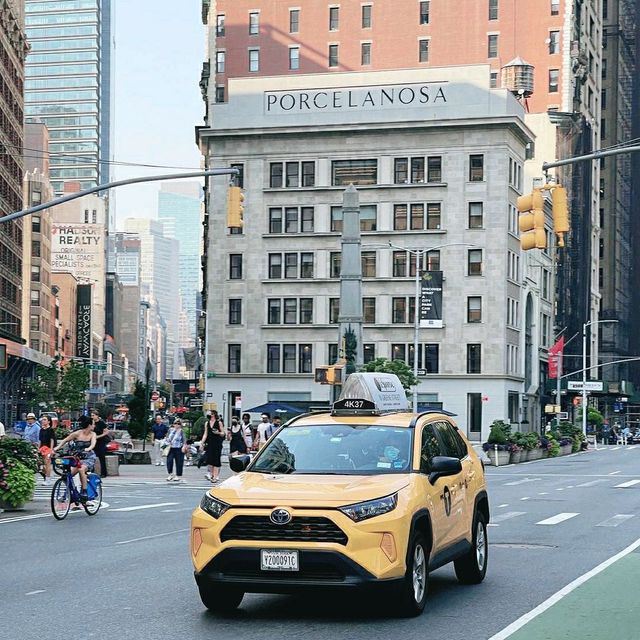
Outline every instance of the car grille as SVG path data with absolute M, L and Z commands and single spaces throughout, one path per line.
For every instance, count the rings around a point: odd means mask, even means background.
M 297 542 L 328 542 L 346 545 L 348 541 L 346 534 L 332 521 L 323 517 L 294 517 L 287 525 L 275 525 L 268 516 L 236 516 L 225 526 L 220 535 L 222 542 L 233 540 L 268 541 Z

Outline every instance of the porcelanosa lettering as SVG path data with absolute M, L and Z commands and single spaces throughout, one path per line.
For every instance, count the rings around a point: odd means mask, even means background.
M 333 90 L 285 92 L 266 92 L 266 113 L 295 113 L 309 111 L 338 110 L 351 109 L 370 110 L 378 108 L 382 108 L 423 105 L 440 105 L 448 103 L 445 85 L 413 85 L 342 89 Z

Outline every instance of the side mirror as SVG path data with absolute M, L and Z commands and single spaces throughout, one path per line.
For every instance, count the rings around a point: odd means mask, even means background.
M 240 455 L 238 456 L 233 456 L 229 457 L 229 465 L 232 471 L 238 473 L 244 471 L 248 466 L 252 458 L 248 455 Z
M 458 458 L 443 456 L 435 456 L 432 461 L 431 469 L 429 475 L 429 483 L 434 484 L 441 477 L 456 475 L 462 471 L 462 466 L 461 462 Z

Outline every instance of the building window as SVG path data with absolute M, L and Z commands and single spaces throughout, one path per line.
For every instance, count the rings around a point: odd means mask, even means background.
M 289 12 L 289 29 L 290 33 L 299 33 L 299 27 L 300 9 L 291 9 Z
M 330 252 L 330 278 L 337 278 L 340 276 L 341 262 L 341 252 Z
M 361 263 L 362 277 L 376 277 L 376 251 L 362 251 L 361 254 Z
M 484 156 L 481 154 L 474 154 L 469 156 L 469 182 L 479 182 L 484 181 Z
M 32 265 L 31 268 L 31 282 L 40 282 L 40 266 Z
M 559 81 L 559 69 L 550 69 L 548 77 L 548 93 L 557 93 L 559 89 L 558 85 Z
M 368 29 L 372 27 L 372 5 L 362 5 L 362 29 Z
M 439 373 L 439 344 L 424 344 L 424 358 L 426 373 L 429 374 L 435 374 Z
M 490 88 L 497 88 L 498 84 L 498 73 L 496 72 L 491 72 L 490 75 Z
M 373 159 L 360 159 L 356 160 L 340 160 L 332 162 L 332 186 L 348 186 L 349 184 L 360 185 L 372 185 L 377 184 L 377 160 Z
M 30 295 L 30 301 L 32 306 L 40 306 L 40 291 L 36 290 L 31 290 Z
M 407 277 L 407 255 L 408 255 L 406 251 L 393 251 L 393 277 Z
M 283 320 L 284 324 L 297 324 L 298 312 L 298 302 L 296 298 L 285 298 L 283 301 Z
M 299 373 L 312 373 L 312 344 L 300 344 L 299 347 Z
M 430 1 L 419 1 L 419 24 L 424 25 L 429 24 L 429 20 L 430 16 L 429 17 Z
M 467 374 L 481 374 L 481 344 L 467 344 Z
M 285 163 L 279 162 L 270 164 L 270 188 L 283 188 L 283 176 L 284 178 L 284 186 L 287 188 L 310 187 L 315 185 L 315 162 L 311 161 L 306 161 L 302 162 L 289 162 Z
M 419 39 L 419 62 L 429 62 L 429 39 Z
M 223 85 L 216 85 L 215 90 L 215 99 L 217 103 L 223 103 L 225 100 L 225 86 Z
M 267 344 L 267 373 L 311 373 L 312 357 L 312 344 L 302 344 L 298 345 L 294 344 Z
M 299 262 L 299 255 L 296 253 L 284 253 L 284 278 L 289 279 L 296 279 L 298 276 L 299 270 L 298 266 Z
M 38 315 L 31 315 L 30 318 L 30 330 L 33 331 L 39 331 L 40 329 L 40 316 Z
M 392 297 L 392 323 L 399 324 L 414 323 L 415 319 L 415 296 L 408 297 L 410 298 L 402 297 Z
M 33 215 L 31 225 L 32 223 L 32 231 L 35 233 L 39 233 L 41 230 L 41 217 L 38 215 Z
M 365 297 L 362 299 L 363 311 L 363 322 L 370 324 L 375 324 L 376 320 L 376 299 L 373 297 Z
M 289 279 L 306 278 L 308 279 L 313 278 L 313 253 L 285 253 L 283 262 L 283 254 L 279 253 L 270 253 L 268 257 L 268 267 L 269 279 L 279 279 L 284 278 Z
M 605 139 L 606 137 L 606 121 L 603 117 L 600 122 L 600 135 L 601 139 Z
M 482 423 L 482 393 L 469 393 L 467 396 L 467 412 L 468 434 L 470 438 L 478 440 L 480 439 Z
M 228 344 L 228 373 L 241 373 L 241 344 Z
M 367 42 L 368 43 L 361 43 L 361 65 L 371 65 L 371 43 Z
M 480 323 L 482 320 L 482 301 L 481 297 L 477 296 L 471 296 L 467 298 L 467 323 Z
M 426 264 L 422 267 L 426 266 L 426 270 L 431 271 L 440 271 L 440 251 L 438 250 L 427 251 L 426 258 Z
M 560 52 L 560 31 L 549 31 L 549 54 L 556 54 Z
M 552 16 L 559 15 L 559 10 L 560 0 L 551 0 L 550 7 L 550 12 Z
M 482 263 L 482 249 L 468 249 L 468 276 L 478 276 L 482 275 L 483 266 Z
M 300 298 L 299 315 L 299 324 L 313 324 L 313 298 Z
M 488 19 L 491 20 L 497 20 L 498 18 L 498 0 L 489 0 L 489 14 Z
M 285 373 L 295 373 L 296 369 L 296 344 L 283 344 L 282 347 L 283 360 L 282 365 L 282 371 Z
M 487 58 L 498 58 L 498 35 L 493 34 L 488 36 L 488 41 Z
M 407 230 L 407 212 L 408 208 L 406 204 L 400 204 L 398 205 L 394 205 L 394 230 L 401 230 L 399 231 Z
M 337 44 L 329 45 L 329 54 L 328 67 L 337 67 L 339 63 L 338 57 L 339 55 L 339 47 Z
M 375 358 L 375 344 L 371 343 L 364 343 L 363 346 L 363 363 L 366 364 L 374 360 Z
M 283 232 L 283 225 L 282 208 L 269 208 L 269 234 L 279 234 Z
M 249 49 L 249 72 L 259 72 L 260 53 L 259 49 Z
M 339 305 L 340 301 L 339 298 L 329 298 L 329 324 L 337 324 L 339 319 L 339 309 L 340 309 Z
M 397 184 L 404 184 L 409 182 L 408 175 L 408 158 L 395 158 L 394 163 L 394 182 Z
M 603 79 L 603 80 L 607 78 L 607 68 L 608 66 L 607 59 L 603 57 L 602 62 L 601 79 Z
M 314 266 L 313 253 L 309 252 L 307 253 L 301 253 L 300 278 L 312 279 L 314 276 Z
M 216 51 L 216 73 L 225 73 L 225 69 L 226 51 Z
M 242 323 L 242 299 L 229 299 L 229 324 L 238 325 Z
M 483 227 L 483 202 L 470 202 L 468 206 L 468 229 L 479 229 Z
M 41 242 L 36 240 L 32 240 L 31 245 L 32 248 L 31 253 L 32 257 L 40 257 L 41 255 Z
M 377 205 L 361 205 L 360 210 L 360 228 L 361 232 L 372 231 L 377 231 Z M 342 208 L 338 206 L 331 206 L 331 231 L 336 232 L 341 232 L 343 228 L 343 215 Z
M 299 70 L 299 58 L 300 52 L 299 47 L 289 47 L 289 70 Z
M 267 316 L 267 320 L 268 324 L 281 324 L 281 299 L 277 298 L 277 299 L 268 299 Z
M 441 156 L 435 156 L 427 158 L 427 182 L 431 183 L 434 182 L 438 183 L 442 181 L 442 160 Z
M 259 35 L 259 12 L 251 12 L 249 15 L 249 35 Z
M 441 203 L 427 203 L 427 230 L 437 230 L 441 228 Z
M 280 373 L 280 354 L 281 352 L 280 345 L 276 344 L 267 344 L 267 373 Z
M 329 31 L 337 31 L 339 28 L 339 7 L 329 7 Z
M 242 279 L 243 275 L 243 258 L 242 254 L 229 254 L 229 279 Z
M 218 14 L 216 17 L 216 37 L 225 37 L 225 14 Z

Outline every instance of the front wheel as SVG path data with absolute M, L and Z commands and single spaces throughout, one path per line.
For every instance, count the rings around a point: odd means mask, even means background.
M 463 556 L 455 560 L 454 564 L 456 575 L 460 583 L 465 584 L 477 584 L 483 581 L 487 571 L 488 553 L 488 543 L 486 519 L 482 513 L 478 511 L 474 518 L 472 533 L 472 545 L 470 550 Z
M 206 608 L 213 612 L 218 613 L 227 614 L 236 610 L 240 604 L 244 596 L 244 591 L 232 588 L 227 588 L 223 591 L 212 587 L 207 588 L 203 587 L 199 587 L 199 591 L 202 602 Z
M 51 507 L 53 515 L 57 520 L 63 520 L 68 515 L 71 505 L 71 497 L 66 478 L 62 477 L 56 481 L 53 487 L 51 497 Z
M 424 535 L 416 531 L 411 537 L 407 556 L 407 565 L 404 579 L 396 594 L 397 613 L 403 617 L 415 617 L 422 613 L 426 604 L 428 580 L 429 548 L 426 543 Z

